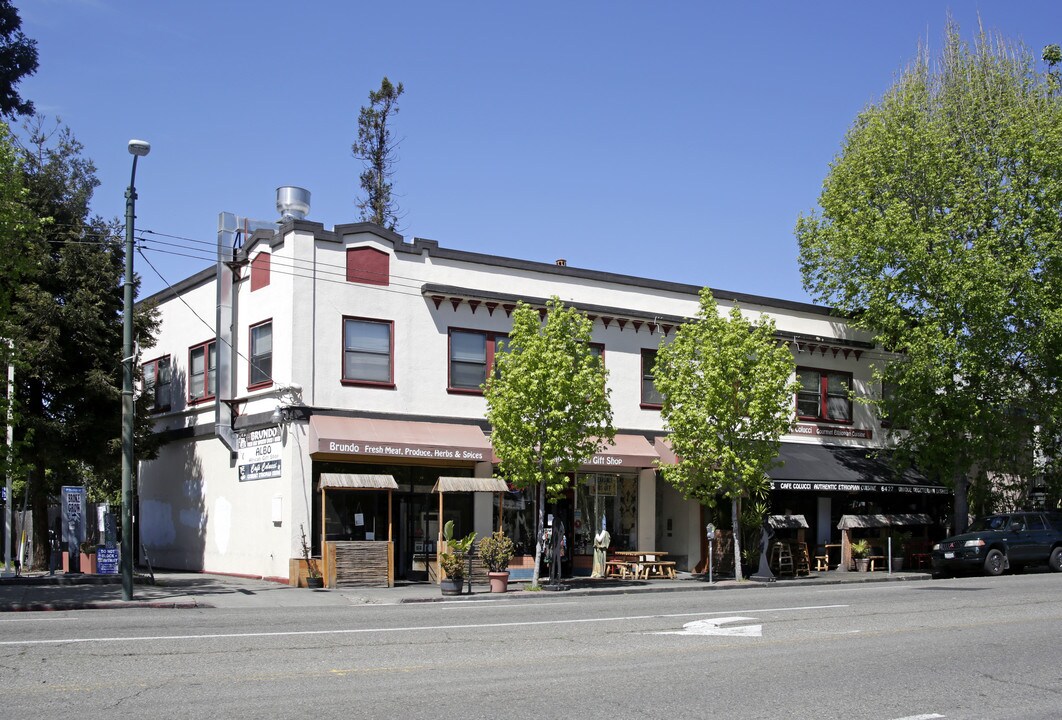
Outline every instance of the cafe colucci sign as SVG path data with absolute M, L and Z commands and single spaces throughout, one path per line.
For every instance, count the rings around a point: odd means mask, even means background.
M 906 494 L 920 494 L 943 495 L 950 492 L 947 488 L 938 486 L 929 486 L 882 483 L 817 482 L 773 481 L 773 489 L 780 490 L 815 491 L 826 492 L 831 491 L 854 492 L 872 492 Z

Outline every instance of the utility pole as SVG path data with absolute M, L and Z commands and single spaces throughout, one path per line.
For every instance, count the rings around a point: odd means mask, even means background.
M 126 193 L 126 224 L 124 300 L 123 313 L 123 363 L 122 419 L 122 537 L 120 558 L 124 601 L 133 600 L 133 528 L 132 515 L 133 493 L 132 475 L 134 464 L 134 419 L 133 382 L 135 358 L 133 324 L 133 299 L 134 287 L 133 262 L 136 194 L 135 179 L 138 158 L 150 153 L 150 143 L 134 139 L 128 142 L 128 151 L 133 157 L 130 183 Z
M 13 416 L 14 396 L 14 340 L 7 340 L 9 350 L 7 383 L 7 463 L 5 491 L 4 536 L 4 554 L 5 559 L 3 577 L 10 577 L 14 575 L 11 557 L 12 549 L 11 544 L 12 522 L 13 518 L 12 511 L 12 475 L 14 464 L 14 420 Z

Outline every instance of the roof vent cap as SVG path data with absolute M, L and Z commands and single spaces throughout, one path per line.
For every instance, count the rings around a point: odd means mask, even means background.
M 281 222 L 305 219 L 310 209 L 310 191 L 294 186 L 281 186 L 276 189 L 276 204 L 277 210 L 281 215 Z

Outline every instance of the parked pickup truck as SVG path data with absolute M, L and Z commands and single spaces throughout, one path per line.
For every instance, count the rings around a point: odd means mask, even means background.
M 933 546 L 931 557 L 933 575 L 937 577 L 964 571 L 982 571 L 990 575 L 998 575 L 1007 570 L 1018 572 L 1026 565 L 1047 563 L 1053 571 L 1062 571 L 1062 513 L 1050 512 L 1014 512 L 986 516 L 974 522 L 966 533 L 945 539 Z

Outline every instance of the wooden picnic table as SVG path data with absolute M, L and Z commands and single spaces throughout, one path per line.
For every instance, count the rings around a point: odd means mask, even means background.
M 615 555 L 628 565 L 631 573 L 637 579 L 667 578 L 674 579 L 675 575 L 675 562 L 663 560 L 669 554 L 665 551 L 617 551 Z

